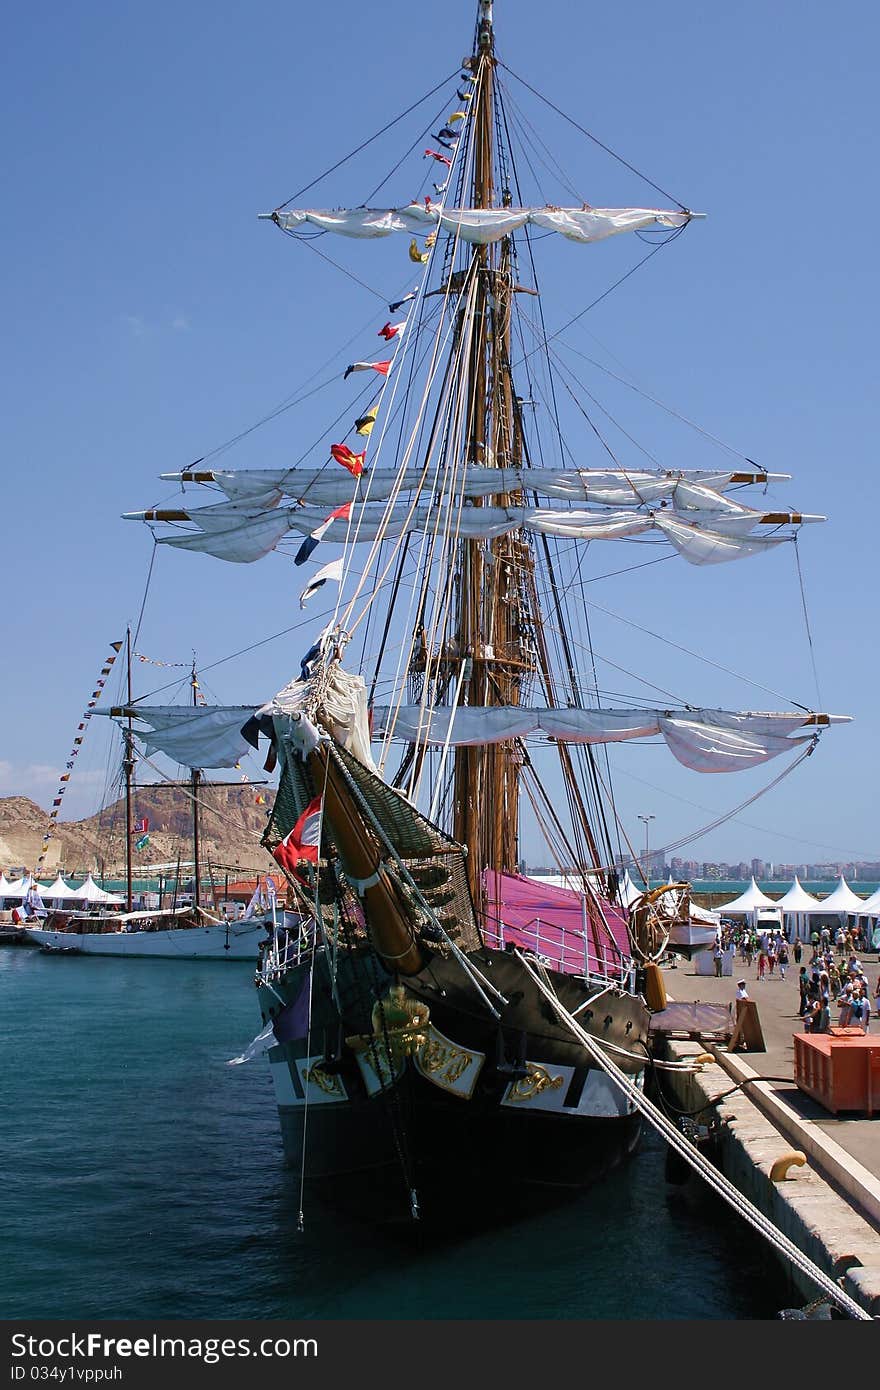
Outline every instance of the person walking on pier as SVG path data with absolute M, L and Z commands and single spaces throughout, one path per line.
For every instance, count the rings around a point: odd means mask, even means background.
M 762 946 L 758 953 L 757 974 L 757 978 L 760 982 L 764 980 L 767 963 L 767 956 Z
M 780 942 L 777 959 L 780 977 L 783 981 L 785 979 L 786 971 L 789 961 L 788 950 L 784 940 Z
M 801 966 L 798 981 L 800 999 L 798 1013 L 799 1017 L 805 1017 L 808 1012 L 810 999 L 810 984 L 806 966 Z

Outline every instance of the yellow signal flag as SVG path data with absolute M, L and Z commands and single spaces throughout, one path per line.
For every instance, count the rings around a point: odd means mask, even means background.
M 409 255 L 410 260 L 416 263 L 424 263 L 429 260 L 429 251 L 420 252 L 415 239 L 410 242 Z
M 466 112 L 462 111 L 456 111 L 447 116 L 447 124 L 453 124 L 466 118 Z
M 360 435 L 368 437 L 370 435 L 376 420 L 378 412 L 378 405 L 371 408 L 355 421 L 355 431 Z

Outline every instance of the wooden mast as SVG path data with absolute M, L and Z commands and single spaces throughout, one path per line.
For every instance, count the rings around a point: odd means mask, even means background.
M 466 665 L 460 700 L 472 707 L 519 704 L 522 678 L 535 665 L 523 643 L 527 622 L 521 594 L 522 575 L 532 565 L 530 548 L 517 535 L 504 535 L 484 547 L 480 541 L 463 542 L 457 645 L 460 658 Z M 522 462 L 509 370 L 512 269 L 509 239 L 503 239 L 498 253 L 484 244 L 474 248 L 472 264 L 477 286 L 468 377 L 466 384 L 468 460 L 473 464 L 503 467 Z M 514 873 L 518 869 L 520 756 L 515 742 L 457 749 L 455 756 L 453 834 L 468 850 L 467 873 L 477 911 L 482 903 L 481 873 L 487 867 Z M 493 206 L 494 45 L 491 0 L 481 0 L 475 69 L 473 206 Z M 499 493 L 495 504 L 503 506 L 516 499 Z M 502 202 L 509 203 L 509 193 L 502 189 Z
M 200 908 L 200 832 L 199 801 L 198 797 L 201 780 L 201 769 L 193 767 L 190 771 L 190 778 L 192 798 L 194 872 L 194 885 L 193 904 L 195 908 Z M 194 708 L 197 704 L 197 693 L 199 687 L 194 659 L 191 674 L 192 701 Z
M 133 727 L 131 711 L 132 699 L 131 629 L 128 625 L 126 632 L 127 684 L 127 701 L 128 713 L 127 724 L 123 734 L 124 742 L 123 766 L 125 781 L 126 833 L 126 910 L 131 913 L 133 905 L 132 875 L 133 803 L 132 790 L 133 774 L 135 762 L 133 736 Z

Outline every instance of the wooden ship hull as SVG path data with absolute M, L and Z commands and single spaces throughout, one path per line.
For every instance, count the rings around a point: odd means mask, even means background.
M 416 1022 L 401 1043 L 390 1028 L 373 1028 L 371 1001 L 377 984 L 375 962 L 365 953 L 347 959 L 332 981 L 328 955 L 316 955 L 313 981 L 305 959 L 276 984 L 260 988 L 265 1020 L 296 1007 L 311 992 L 311 1022 L 306 1034 L 277 1043 L 268 1051 L 287 1162 L 305 1174 L 308 1190 L 335 1207 L 380 1223 L 420 1219 L 440 1226 L 479 1209 L 508 1210 L 519 1194 L 555 1198 L 583 1190 L 627 1158 L 638 1144 L 640 1114 L 559 1021 L 521 962 L 511 953 L 485 949 L 473 953 L 472 962 L 510 1001 L 497 1021 L 475 1006 L 472 988 L 456 964 L 437 960 L 406 980 L 405 997 Z M 648 1012 L 641 998 L 616 988 L 582 1008 L 597 990 L 571 976 L 548 970 L 548 981 L 564 1005 L 598 1041 L 613 1044 L 615 1060 L 638 1082 L 645 1073 Z M 333 994 L 349 1005 L 338 1009 Z

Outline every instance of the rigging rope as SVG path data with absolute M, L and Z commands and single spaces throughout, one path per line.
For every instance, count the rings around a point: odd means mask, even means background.
M 684 212 L 690 211 L 686 205 L 655 183 L 607 145 L 582 126 L 534 88 L 498 58 L 498 65 L 506 71 L 555 112 L 569 122 L 572 126 L 656 191 L 672 201 Z
M 589 606 L 644 634 L 662 642 L 666 646 L 676 649 L 724 673 L 738 678 L 760 690 L 783 701 L 787 700 L 797 709 L 808 713 L 812 712 L 804 704 L 754 680 L 742 672 L 722 665 L 678 643 L 667 637 L 663 637 L 649 629 L 630 619 L 625 618 L 611 610 L 591 601 Z M 635 672 L 624 672 L 636 679 L 640 679 Z M 619 667 L 615 669 L 626 670 Z
M 318 248 L 314 243 L 315 238 L 301 236 L 294 232 L 282 229 L 286 235 L 296 243 L 304 245 L 369 293 L 386 304 L 388 297 L 367 284 L 338 262 Z
M 691 843 L 735 817 L 739 812 L 755 802 L 777 786 L 795 770 L 798 765 L 814 751 L 818 737 L 816 734 L 807 747 L 802 750 L 787 768 L 769 783 L 732 809 L 701 828 L 665 845 L 659 847 L 652 852 L 657 855 L 665 854 Z M 634 853 L 633 858 L 638 862 L 638 857 Z
M 133 645 L 136 645 L 142 622 L 148 594 L 152 578 L 153 570 L 158 546 L 154 535 L 153 540 L 153 548 L 150 559 L 149 567 L 138 618 L 132 638 Z
M 805 590 L 796 533 L 794 539 L 794 551 L 804 620 L 817 696 L 817 701 L 820 706 L 822 701 L 814 648 L 808 613 Z
M 456 78 L 458 74 L 457 69 L 442 79 L 439 83 L 391 121 L 310 182 L 298 190 L 284 202 L 278 205 L 278 211 L 286 208 L 296 199 L 341 167 L 357 154 L 415 110 L 444 86 Z
M 694 421 L 669 406 L 640 387 L 568 343 L 563 342 L 561 346 L 578 356 L 614 380 L 698 433 L 720 448 L 760 470 L 761 466 L 751 458 L 712 434 Z
M 827 1294 L 842 1309 L 858 1320 L 872 1320 L 869 1314 L 807 1256 L 719 1170 L 715 1168 L 643 1093 L 602 1049 L 597 1042 L 563 1006 L 555 993 L 521 950 L 516 949 L 515 953 L 563 1025 L 586 1049 L 594 1060 L 610 1077 L 674 1150 L 707 1182 L 709 1186 L 798 1269 Z

